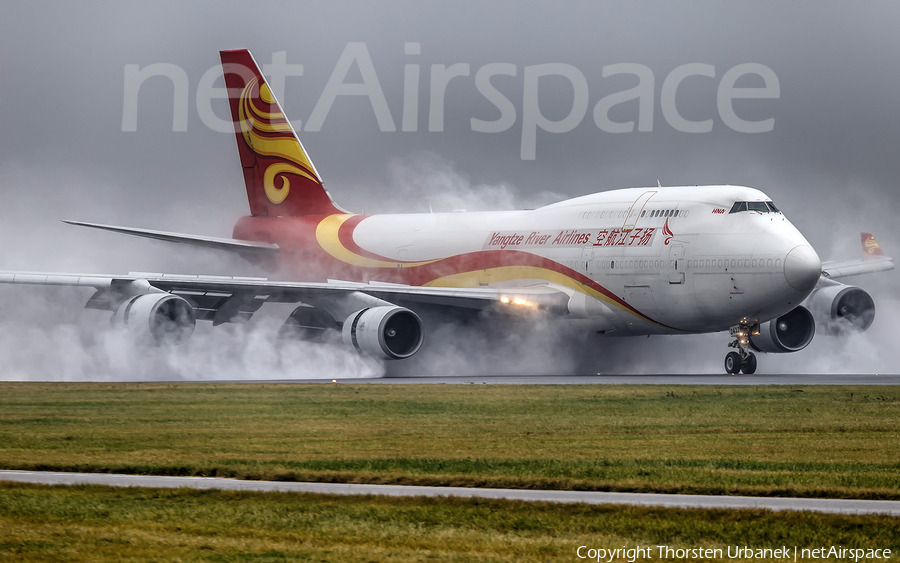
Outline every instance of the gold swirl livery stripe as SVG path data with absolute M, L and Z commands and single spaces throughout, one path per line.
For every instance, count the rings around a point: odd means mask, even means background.
M 267 197 L 273 204 L 280 204 L 286 199 L 290 191 L 290 181 L 286 174 L 295 174 L 321 185 L 321 182 L 314 172 L 314 168 L 296 138 L 289 124 L 281 111 L 267 112 L 260 109 L 254 103 L 254 90 L 258 87 L 260 100 L 269 105 L 278 108 L 268 86 L 257 76 L 250 80 L 242 91 L 239 104 L 239 117 L 242 134 L 248 146 L 258 155 L 281 159 L 285 161 L 271 164 L 264 170 L 263 185 Z M 275 186 L 275 179 L 280 175 L 281 185 Z
M 423 284 L 424 286 L 441 287 L 479 287 L 482 279 L 487 278 L 492 283 L 513 281 L 527 279 L 542 280 L 572 289 L 589 295 L 612 307 L 625 311 L 652 323 L 659 324 L 652 319 L 636 311 L 624 306 L 619 302 L 603 293 L 561 272 L 535 266 L 503 266 L 482 270 L 463 272 L 442 277 Z
M 340 242 L 338 232 L 342 224 L 356 215 L 352 214 L 338 214 L 325 217 L 316 227 L 316 239 L 320 246 L 332 256 L 345 263 L 360 267 L 383 268 L 396 268 L 401 265 L 405 268 L 419 266 L 439 261 L 432 260 L 417 262 L 402 262 L 378 260 L 362 256 L 348 249 Z

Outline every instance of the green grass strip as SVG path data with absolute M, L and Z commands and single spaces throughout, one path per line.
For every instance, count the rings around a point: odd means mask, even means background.
M 368 483 L 836 498 L 900 499 L 900 393 L 895 387 L 787 386 L 557 386 L 337 385 L 157 383 L 90 384 L 86 383 L 0 383 L 0 468 L 176 475 L 203 475 L 257 479 Z
M 477 499 L 356 497 L 305 494 L 115 488 L 92 486 L 54 487 L 0 482 L 0 561 L 55 562 L 207 561 L 228 562 L 337 561 L 395 562 L 434 561 L 575 561 L 579 545 L 596 548 L 651 547 L 655 561 L 659 544 L 677 548 L 776 548 L 784 546 L 892 549 L 893 556 L 900 552 L 900 519 L 883 516 L 863 516 L 753 510 L 700 510 L 531 503 Z

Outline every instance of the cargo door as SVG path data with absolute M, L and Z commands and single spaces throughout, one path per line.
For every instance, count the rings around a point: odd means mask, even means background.
M 624 288 L 624 297 L 626 302 L 648 318 L 658 321 L 659 317 L 659 311 L 657 306 L 650 285 L 626 285 Z

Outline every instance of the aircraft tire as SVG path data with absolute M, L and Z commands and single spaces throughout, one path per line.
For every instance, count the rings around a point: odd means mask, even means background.
M 749 353 L 742 363 L 741 367 L 741 371 L 745 374 L 749 375 L 754 374 L 757 368 L 758 364 L 757 358 L 754 353 Z
M 742 362 L 741 355 L 735 352 L 731 352 L 726 355 L 725 360 L 725 371 L 730 375 L 736 375 L 741 372 Z

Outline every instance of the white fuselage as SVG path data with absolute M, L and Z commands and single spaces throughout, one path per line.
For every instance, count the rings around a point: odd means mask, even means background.
M 570 307 L 574 316 L 596 319 L 599 328 L 625 334 L 723 331 L 745 319 L 761 322 L 788 312 L 803 301 L 815 285 L 821 270 L 819 259 L 803 236 L 782 213 L 774 210 L 731 212 L 735 202 L 766 202 L 770 199 L 758 189 L 730 186 L 698 187 L 631 188 L 591 194 L 533 210 L 502 212 L 450 213 L 371 216 L 358 223 L 352 240 L 364 250 L 405 263 L 444 259 L 456 256 L 503 256 L 503 250 L 538 256 L 560 266 L 554 271 L 506 260 L 500 265 L 487 264 L 477 275 L 451 271 L 428 285 L 471 285 L 521 287 L 544 284 L 562 286 L 573 296 Z

